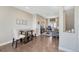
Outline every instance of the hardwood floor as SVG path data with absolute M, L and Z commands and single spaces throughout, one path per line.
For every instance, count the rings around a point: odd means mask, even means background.
M 59 52 L 58 48 L 59 40 L 60 39 L 57 39 L 53 38 L 53 39 L 50 37 L 42 36 L 38 36 L 40 37 L 35 38 L 31 41 L 25 44 L 22 44 L 22 45 L 18 43 L 18 47 L 16 48 L 12 48 L 11 44 L 6 44 L 8 45 L 2 46 L 0 48 L 0 52 Z

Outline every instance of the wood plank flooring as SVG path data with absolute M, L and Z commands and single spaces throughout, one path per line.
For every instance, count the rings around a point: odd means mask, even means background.
M 0 52 L 59 52 L 58 48 L 59 40 L 60 39 L 57 39 L 45 36 L 40 36 L 36 38 L 35 38 L 31 41 L 25 44 L 20 45 L 22 44 L 18 44 L 18 47 L 16 48 L 12 48 L 11 44 L 6 44 L 8 45 L 2 46 L 0 48 Z

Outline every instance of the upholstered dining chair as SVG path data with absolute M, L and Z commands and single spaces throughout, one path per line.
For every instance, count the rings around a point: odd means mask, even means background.
M 12 47 L 17 48 L 17 44 L 18 40 L 23 39 L 24 39 L 25 35 L 20 34 L 19 32 L 20 31 L 16 29 L 14 30 L 13 31 L 13 38 Z
M 59 36 L 59 32 L 55 31 L 52 31 L 52 37 L 56 37 L 56 40 Z
M 36 30 L 33 30 L 33 37 L 36 37 Z

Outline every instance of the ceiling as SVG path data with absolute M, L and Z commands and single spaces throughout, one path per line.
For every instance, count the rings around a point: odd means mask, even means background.
M 16 6 L 16 8 L 23 10 L 32 14 L 38 14 L 46 18 L 57 17 L 59 13 L 59 7 L 57 6 L 58 7 L 54 6 Z

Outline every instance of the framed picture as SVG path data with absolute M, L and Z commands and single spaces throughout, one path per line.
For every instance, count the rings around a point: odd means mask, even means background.
M 21 18 L 20 22 L 21 26 L 23 24 L 23 20 Z
M 24 25 L 24 20 L 22 19 L 21 21 L 23 22 L 20 24 Z
M 27 25 L 27 20 L 21 19 L 16 19 L 16 24 L 21 25 Z
M 25 25 L 27 25 L 27 20 L 25 20 Z
M 50 18 L 50 22 L 55 22 L 55 18 Z
M 16 19 L 16 24 L 20 25 L 18 24 L 20 24 L 20 20 L 18 19 Z
M 23 20 L 23 25 L 25 25 L 25 20 Z

